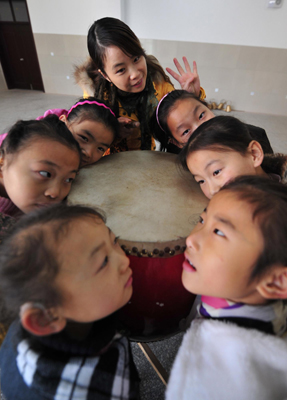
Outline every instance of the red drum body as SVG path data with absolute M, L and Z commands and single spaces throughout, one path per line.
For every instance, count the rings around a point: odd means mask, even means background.
M 120 311 L 120 318 L 125 325 L 130 328 L 132 337 L 138 340 L 150 339 L 154 339 L 180 331 L 180 322 L 187 317 L 191 309 L 195 296 L 187 291 L 183 286 L 181 282 L 183 254 L 179 254 L 169 258 L 140 258 L 136 256 L 129 256 L 133 273 L 133 295 L 130 302 Z
M 181 278 L 186 238 L 197 222 L 199 216 L 208 202 L 189 173 L 180 171 L 176 164 L 176 156 L 169 153 L 146 151 L 132 151 L 120 153 L 105 157 L 94 165 L 82 169 L 69 195 L 69 204 L 83 204 L 102 209 L 107 215 L 107 224 L 115 234 L 120 236 L 119 242 L 130 259 L 130 265 L 133 271 L 133 294 L 129 303 L 120 310 L 120 318 L 130 331 L 132 337 L 138 340 L 152 340 L 180 331 L 181 322 L 187 317 L 192 307 L 195 297 L 182 286 Z

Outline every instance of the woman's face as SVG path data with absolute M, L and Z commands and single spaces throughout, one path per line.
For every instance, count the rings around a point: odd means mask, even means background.
M 113 46 L 108 46 L 105 52 L 105 74 L 102 72 L 103 77 L 115 85 L 119 89 L 126 92 L 133 93 L 139 93 L 145 88 L 147 76 L 147 66 L 145 57 L 141 55 L 137 55 L 129 56 L 124 53 L 119 47 Z
M 206 106 L 195 99 L 188 98 L 182 100 L 180 99 L 176 102 L 174 108 L 170 112 L 167 118 L 167 124 L 170 131 L 173 137 L 172 143 L 181 148 L 186 144 L 189 138 L 196 129 L 203 123 L 209 120 L 215 116 Z

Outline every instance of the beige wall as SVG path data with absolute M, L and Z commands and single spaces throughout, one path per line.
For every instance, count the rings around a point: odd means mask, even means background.
M 148 54 L 156 55 L 163 67 L 173 67 L 172 58 L 186 56 L 191 61 L 196 59 L 202 87 L 206 90 L 208 100 L 214 100 L 218 102 L 225 100 L 229 102 L 233 109 L 252 112 L 268 113 L 282 115 L 287 115 L 287 50 L 272 48 L 235 45 L 200 43 L 177 41 L 142 39 L 141 41 Z M 34 34 L 45 90 L 48 93 L 73 94 L 81 96 L 81 89 L 74 83 L 73 74 L 73 65 L 82 63 L 88 55 L 86 44 L 86 36 L 76 35 L 41 34 Z
M 88 55 L 86 40 L 86 36 L 72 35 L 46 34 L 34 34 L 35 42 L 43 81 L 45 90 L 48 93 L 65 94 L 74 94 L 80 97 L 82 93 L 80 88 L 75 83 L 73 77 L 73 66 L 82 63 Z
M 173 67 L 172 58 L 186 56 L 191 61 L 196 59 L 202 85 L 206 91 L 208 100 L 229 101 L 234 109 L 246 111 L 287 115 L 287 27 L 286 23 L 287 11 L 287 2 L 283 3 L 282 8 L 272 9 L 267 7 L 267 0 L 213 0 L 204 0 L 204 2 L 188 2 L 184 0 L 145 0 L 110 0 L 106 2 L 98 0 L 85 0 L 85 8 L 82 3 L 64 0 L 27 0 L 29 11 L 45 89 L 47 93 L 55 93 L 81 95 L 81 90 L 73 83 L 73 64 L 80 64 L 87 56 L 86 34 L 88 28 L 93 21 L 104 16 L 111 16 L 123 19 L 135 32 L 142 39 L 142 43 L 148 54 L 154 54 L 164 67 Z M 6 90 L 6 85 L 0 70 L 0 90 Z
M 287 49 L 234 45 L 154 40 L 142 40 L 142 44 L 148 52 L 156 56 L 164 67 L 170 67 L 174 69 L 172 58 L 186 56 L 190 62 L 196 59 L 201 83 L 207 94 L 207 99 L 219 102 L 223 100 L 230 102 L 233 109 L 252 112 L 267 113 L 282 115 L 287 115 Z

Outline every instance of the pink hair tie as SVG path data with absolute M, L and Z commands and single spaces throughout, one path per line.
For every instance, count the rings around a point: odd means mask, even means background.
M 68 116 L 74 108 L 78 107 L 78 106 L 86 104 L 91 104 L 89 105 L 95 104 L 99 106 L 103 107 L 110 111 L 113 116 L 116 117 L 114 113 L 109 107 L 102 103 L 96 102 L 98 101 L 94 101 L 84 100 L 86 101 L 76 103 L 75 105 L 71 107 L 67 114 L 67 118 Z
M 159 126 L 162 131 L 165 132 L 163 128 L 161 127 L 158 116 L 159 106 L 160 108 L 161 103 L 170 92 L 169 92 L 163 96 L 159 102 L 156 109 L 156 119 Z

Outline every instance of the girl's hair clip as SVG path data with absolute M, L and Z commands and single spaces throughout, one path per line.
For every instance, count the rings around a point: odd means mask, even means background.
M 98 101 L 94 101 L 84 100 L 86 101 L 79 102 L 72 106 L 68 112 L 67 114 L 67 118 L 68 116 L 74 108 L 78 107 L 78 106 L 86 104 L 91 104 L 89 105 L 95 104 L 99 106 L 103 107 L 110 111 L 113 116 L 116 117 L 116 116 L 112 110 L 109 107 L 102 103 L 96 102 Z
M 163 96 L 159 102 L 156 109 L 156 118 L 158 125 L 163 132 L 165 132 L 163 128 L 161 127 L 158 116 L 159 108 L 162 102 L 167 96 L 170 92 L 169 92 Z

